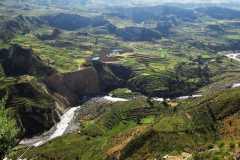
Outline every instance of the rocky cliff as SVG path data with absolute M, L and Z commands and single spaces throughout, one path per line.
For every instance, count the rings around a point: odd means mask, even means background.
M 54 69 L 48 66 L 44 63 L 41 60 L 37 55 L 34 55 L 32 50 L 23 48 L 21 46 L 17 45 L 13 45 L 12 47 L 8 49 L 4 49 L 0 50 L 0 61 L 4 70 L 5 74 L 8 76 L 19 76 L 23 75 L 42 76 L 47 76 L 56 72 Z
M 72 105 L 76 105 L 86 100 L 86 98 L 104 94 L 114 89 L 123 87 L 126 85 L 127 81 L 131 76 L 133 74 L 131 70 L 122 66 L 118 64 L 106 63 L 99 61 L 94 61 L 90 67 L 87 67 L 75 72 L 63 74 L 53 74 L 44 80 L 48 87 L 53 93 L 57 93 L 64 96 L 70 101 Z
M 17 45 L 13 45 L 11 48 L 0 50 L 0 62 L 6 77 L 13 77 L 13 82 L 4 88 L 4 93 L 8 93 L 7 107 L 11 110 L 12 115 L 17 121 L 21 130 L 21 134 L 26 137 L 30 137 L 42 133 L 52 127 L 59 119 L 59 115 L 69 107 L 79 105 L 86 100 L 91 97 L 104 94 L 114 89 L 124 87 L 127 85 L 127 80 L 131 78 L 133 74 L 131 70 L 119 64 L 111 63 L 106 63 L 99 61 L 92 61 L 91 65 L 78 71 L 69 73 L 61 74 L 43 62 L 38 56 L 34 54 L 32 50 L 23 48 Z
M 82 99 L 83 101 L 85 96 L 93 96 L 99 94 L 100 94 L 100 85 L 96 71 L 93 67 L 89 67 L 82 70 L 76 72 L 63 74 L 53 74 L 46 78 L 44 81 L 53 94 L 59 94 L 68 99 L 68 100 L 73 106 L 79 104 Z
M 39 134 L 52 127 L 58 120 L 59 114 L 66 108 L 67 102 L 52 95 L 48 93 L 47 89 L 40 79 L 44 78 L 50 74 L 55 73 L 55 70 L 49 67 L 41 61 L 39 57 L 33 54 L 32 50 L 23 48 L 17 45 L 13 45 L 10 49 L 4 49 L 0 50 L 0 63 L 3 73 L 0 78 L 1 78 L 1 88 L 0 92 L 1 97 L 7 94 L 8 96 L 6 107 L 10 110 L 11 116 L 15 118 L 17 122 L 20 129 L 20 136 L 25 136 L 30 137 Z
M 20 130 L 20 136 L 27 137 L 31 137 L 35 135 L 38 135 L 50 129 L 53 125 L 59 121 L 59 112 L 57 109 L 57 103 L 53 97 L 45 90 L 43 84 L 39 83 L 35 80 L 30 80 L 26 78 L 21 77 L 21 79 L 13 85 L 8 88 L 9 97 L 7 101 L 7 106 L 10 111 L 11 115 L 16 119 L 18 126 Z

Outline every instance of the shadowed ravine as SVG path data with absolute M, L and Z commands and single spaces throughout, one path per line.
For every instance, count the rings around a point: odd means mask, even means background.
M 6 0 L 0 0 L 0 133 L 0 160 L 144 160 L 240 160 L 240 3 L 236 0 L 214 0 L 197 3 L 193 0 L 183 0 L 184 3 L 177 0 L 164 0 L 158 3 L 159 0 L 129 0 L 132 2 L 121 2 L 117 0 Z
M 57 126 L 55 126 L 46 133 L 45 132 L 42 136 L 33 138 L 31 139 L 26 139 L 21 141 L 20 144 L 25 145 L 36 147 L 38 147 L 48 142 L 49 141 L 61 136 L 62 136 L 67 133 L 69 133 L 69 129 L 73 124 L 72 122 L 78 111 L 80 111 L 81 107 L 82 106 L 77 106 L 79 107 L 75 107 L 71 108 L 64 113 L 61 117 L 60 122 L 55 125 Z M 129 101 L 126 99 L 113 97 L 109 96 L 104 96 L 106 97 L 99 98 L 97 99 L 101 99 L 104 101 L 112 103 L 122 101 Z
M 52 128 L 47 132 L 38 137 L 35 137 L 30 139 L 26 139 L 22 140 L 19 144 L 23 145 L 27 145 L 28 147 L 22 155 L 20 155 L 20 158 L 25 156 L 24 155 L 33 147 L 37 147 L 41 146 L 50 141 L 58 137 L 60 137 L 64 135 L 73 131 L 72 129 L 71 129 L 74 124 L 74 119 L 77 115 L 78 112 L 81 112 L 81 106 L 77 106 L 79 107 L 73 107 L 68 110 L 61 116 L 60 121 L 59 123 L 58 123 Z M 108 96 L 103 96 L 105 97 L 101 97 L 93 98 L 96 103 L 99 102 L 103 102 L 112 103 L 124 101 L 130 101 L 127 99 L 114 97 Z M 181 100 L 191 99 L 203 97 L 199 93 L 198 95 L 194 95 L 177 97 L 176 99 Z M 240 61 L 240 60 L 237 56 L 240 54 L 238 53 L 234 54 L 226 54 L 225 56 L 231 59 L 238 61 Z M 167 101 L 171 101 L 171 99 L 169 99 L 156 97 L 151 99 L 154 101 L 160 102 Z M 239 87 L 239 83 L 236 83 L 232 84 L 231 88 L 237 88 Z M 75 131 L 77 130 L 75 127 Z
M 51 140 L 64 135 L 64 134 L 68 133 L 68 128 L 72 125 L 71 121 L 72 122 L 76 114 L 76 112 L 80 111 L 81 107 L 82 106 L 77 106 L 79 107 L 75 107 L 71 108 L 64 113 L 61 117 L 61 119 L 59 123 L 47 132 L 50 132 L 46 139 L 46 136 L 43 136 L 43 138 L 36 138 L 24 140 L 21 141 L 20 144 L 24 144 L 36 147 L 40 146 Z M 126 99 L 108 96 L 106 96 L 97 99 L 103 99 L 103 101 L 106 101 L 114 103 L 114 102 L 125 101 L 129 101 Z M 226 54 L 226 57 L 233 59 L 237 61 L 240 61 L 240 60 L 238 57 L 240 54 L 240 53 L 234 53 L 230 54 Z M 189 96 L 182 96 L 175 99 L 177 99 L 181 100 L 186 99 L 202 97 L 202 95 L 193 95 Z M 165 100 L 162 98 L 156 98 L 158 97 L 152 99 L 155 101 L 163 102 Z M 232 88 L 235 88 L 239 87 L 239 83 L 236 83 L 232 85 Z

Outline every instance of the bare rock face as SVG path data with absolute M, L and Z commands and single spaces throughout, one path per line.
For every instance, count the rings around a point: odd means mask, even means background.
M 8 49 L 4 49 L 0 50 L 0 61 L 4 70 L 5 74 L 8 76 L 19 76 L 23 75 L 42 76 L 46 76 L 56 72 L 54 69 L 48 66 L 42 62 L 38 56 L 34 55 L 31 49 L 25 49 L 18 45 L 13 45 L 12 47 Z
M 64 99 L 58 98 L 48 93 L 48 91 L 44 84 L 38 80 L 39 77 L 43 78 L 56 72 L 55 70 L 51 68 L 44 64 L 38 56 L 34 55 L 31 49 L 27 49 L 20 47 L 22 46 L 14 45 L 8 49 L 4 49 L 0 50 L 0 64 L 4 74 L 0 77 L 14 77 L 11 83 L 3 81 L 2 87 L 0 92 L 8 94 L 8 97 L 6 107 L 10 110 L 11 116 L 15 118 L 17 122 L 20 129 L 20 137 L 29 137 L 40 134 L 45 131 L 51 128 L 59 119 L 59 115 L 61 111 L 61 108 L 66 108 L 67 103 Z M 63 106 L 58 108 L 57 104 Z
M 16 80 L 6 88 L 8 95 L 7 106 L 11 112 L 12 116 L 16 119 L 21 130 L 22 137 L 31 137 L 40 134 L 49 129 L 57 122 L 59 121 L 59 117 L 68 107 L 77 106 L 89 98 L 103 94 L 117 88 L 124 87 L 132 74 L 131 70 L 118 64 L 110 63 L 105 63 L 100 61 L 92 62 L 92 65 L 75 72 L 62 74 L 48 66 L 37 56 L 29 49 L 22 48 L 21 46 L 15 45 L 10 48 L 0 50 L 0 64 L 1 64 L 6 77 L 14 77 Z
M 99 80 L 101 84 L 101 90 L 104 92 L 108 92 L 113 90 L 117 88 L 121 88 L 127 85 L 127 82 L 133 75 L 134 74 L 132 70 L 119 64 L 115 63 L 106 63 L 99 61 L 93 61 L 92 65 L 93 65 L 98 74 Z
M 44 85 L 39 83 L 34 80 L 26 80 L 21 82 L 17 82 L 16 84 L 11 86 L 8 90 L 9 94 L 9 97 L 6 105 L 10 111 L 11 116 L 15 118 L 21 131 L 20 130 L 21 135 L 19 136 L 30 137 L 40 134 L 48 130 L 55 124 L 59 121 L 59 114 L 56 106 L 57 104 L 53 97 L 44 89 Z
M 124 87 L 126 84 L 127 80 L 131 77 L 132 73 L 129 69 L 117 64 L 106 63 L 100 62 L 93 62 L 92 67 L 87 67 L 81 70 L 75 72 L 63 74 L 54 74 L 46 78 L 44 82 L 45 82 L 49 89 L 53 93 L 57 93 L 67 98 L 72 105 L 77 105 L 83 101 L 86 100 L 85 97 L 91 97 L 103 94 L 108 92 L 114 89 Z
M 97 73 L 95 69 L 91 67 L 89 67 L 82 70 L 75 72 L 64 74 L 54 74 L 50 76 L 45 79 L 45 82 L 50 90 L 54 93 L 57 93 L 64 96 L 65 97 L 70 101 L 72 105 L 76 105 L 80 103 L 81 99 L 85 96 L 93 96 L 99 94 L 100 94 L 100 85 Z
M 7 76 L 16 77 L 24 75 L 28 75 L 37 77 L 41 77 L 42 81 L 46 84 L 48 90 L 58 99 L 59 99 L 69 106 L 79 105 L 86 97 L 90 97 L 102 94 L 110 91 L 117 88 L 123 87 L 126 85 L 126 81 L 130 78 L 132 74 L 131 70 L 118 64 L 110 63 L 106 63 L 99 61 L 94 61 L 90 67 L 87 67 L 75 72 L 62 74 L 59 73 L 54 69 L 48 66 L 37 56 L 33 53 L 31 49 L 26 49 L 14 44 L 10 49 L 4 49 L 0 50 L 0 62 L 6 75 Z

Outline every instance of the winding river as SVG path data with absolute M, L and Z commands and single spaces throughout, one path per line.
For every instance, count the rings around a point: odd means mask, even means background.
M 19 157 L 21 157 L 30 149 L 33 147 L 38 147 L 48 142 L 49 141 L 61 136 L 62 136 L 67 133 L 68 129 L 73 121 L 76 114 L 81 108 L 81 106 L 77 106 L 79 107 L 75 107 L 71 108 L 68 110 L 61 116 L 60 121 L 60 122 L 55 125 L 50 131 L 52 130 L 52 132 L 48 135 L 42 136 L 44 137 L 39 137 L 30 139 L 26 139 L 21 141 L 20 144 L 29 146 L 27 150 Z M 97 98 L 100 99 L 104 101 L 113 102 L 113 103 L 116 102 L 123 101 L 121 102 L 128 101 L 128 99 L 114 97 L 108 96 L 103 96 L 105 97 L 101 97 Z M 229 58 L 237 61 L 240 62 L 240 53 L 231 53 L 229 54 L 225 54 L 225 56 Z M 189 96 L 185 96 L 179 97 L 176 99 L 182 100 L 186 99 L 202 97 L 202 95 L 193 95 Z M 171 99 L 165 99 L 157 97 L 153 98 L 152 99 L 152 100 L 160 102 L 162 102 L 166 100 L 168 101 Z M 236 88 L 240 87 L 240 83 L 236 83 L 232 84 L 231 88 Z
M 240 62 L 240 53 L 228 53 L 230 54 L 226 54 L 224 55 L 230 59 L 232 59 L 236 61 Z M 240 87 L 240 83 L 236 83 L 232 84 L 231 88 L 239 88 Z
M 59 122 L 48 132 L 53 131 L 53 132 L 49 134 L 44 136 L 44 135 L 40 137 L 36 137 L 31 139 L 25 139 L 23 140 L 18 144 L 31 146 L 35 147 L 38 147 L 44 144 L 49 141 L 61 136 L 62 136 L 68 132 L 68 128 L 70 127 L 73 122 L 77 112 L 81 109 L 81 106 L 77 106 L 79 107 L 75 107 L 71 108 L 64 113 L 61 117 Z M 105 97 L 101 97 L 97 98 L 102 100 L 100 101 L 110 102 L 112 103 L 117 102 L 121 102 L 128 101 L 128 99 L 114 97 L 108 96 L 103 96 Z
M 23 140 L 19 143 L 25 145 L 30 145 L 36 147 L 40 146 L 51 140 L 52 140 L 65 134 L 67 131 L 73 120 L 75 116 L 77 111 L 81 109 L 81 106 L 77 106 L 79 107 L 75 107 L 71 108 L 62 115 L 59 123 L 50 130 L 54 131 L 49 135 L 48 135 L 43 138 L 36 138 Z M 100 97 L 97 99 L 102 99 L 100 100 L 111 102 L 128 101 L 128 99 L 120 98 L 109 96 L 103 96 L 105 97 Z M 240 53 L 229 53 L 224 55 L 229 58 L 240 62 Z M 176 99 L 181 100 L 193 98 L 197 98 L 203 96 L 201 95 L 192 95 L 190 96 L 184 96 L 176 98 Z M 152 100 L 160 102 L 162 102 L 166 100 L 168 101 L 171 99 L 165 99 L 157 97 L 153 98 L 152 99 Z M 240 87 L 240 83 L 234 83 L 233 85 L 232 83 L 232 88 L 235 88 Z

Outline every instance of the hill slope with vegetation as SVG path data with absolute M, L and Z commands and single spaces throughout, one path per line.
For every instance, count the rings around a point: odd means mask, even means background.
M 0 6 L 0 104 L 0 159 L 6 156 L 13 159 L 21 158 L 43 160 L 54 159 L 75 160 L 138 160 L 142 159 L 151 160 L 156 159 L 205 160 L 236 159 L 239 155 L 239 120 L 240 92 L 239 87 L 240 69 L 239 47 L 240 41 L 240 21 L 238 9 L 214 6 L 207 4 L 202 5 L 190 4 L 180 5 L 172 4 L 156 6 L 112 7 L 89 7 L 88 1 L 48 1 L 42 0 L 37 2 L 30 0 L 22 2 L 2 2 Z M 54 132 L 60 130 L 59 137 L 49 138 Z

